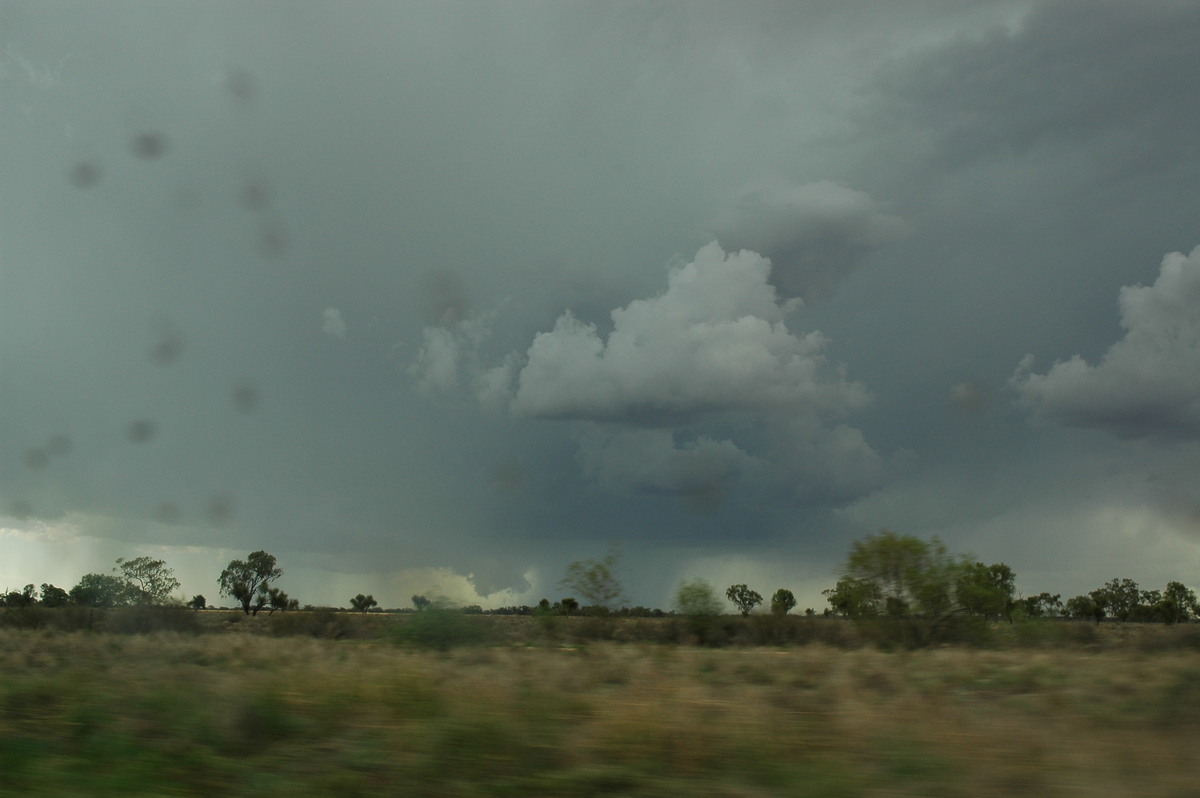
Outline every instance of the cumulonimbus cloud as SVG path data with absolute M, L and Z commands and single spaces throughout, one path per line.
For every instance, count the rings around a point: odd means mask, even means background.
M 670 269 L 664 292 L 611 311 L 612 331 L 603 336 L 597 327 L 565 311 L 551 330 L 536 334 L 524 355 L 513 353 L 491 369 L 483 366 L 477 350 L 487 337 L 486 325 L 470 319 L 445 327 L 429 327 L 411 371 L 421 390 L 435 395 L 470 389 L 484 408 L 530 419 L 589 422 L 579 437 L 579 460 L 584 478 L 612 491 L 677 496 L 698 509 L 710 510 L 741 489 L 764 490 L 805 500 L 842 501 L 875 489 L 885 476 L 886 464 L 857 430 L 840 422 L 850 411 L 870 401 L 867 389 L 826 358 L 829 340 L 819 332 L 793 333 L 786 323 L 801 301 L 781 301 L 770 279 L 771 261 L 750 250 L 728 253 L 715 241 L 700 249 L 690 263 Z
M 675 421 L 711 412 L 813 412 L 837 414 L 867 402 L 866 388 L 827 363 L 825 352 L 829 340 L 819 332 L 794 335 L 784 321 L 790 306 L 780 302 L 769 280 L 770 261 L 751 250 L 727 254 L 715 241 L 699 250 L 693 261 L 670 272 L 666 291 L 656 297 L 634 301 L 612 312 L 613 329 L 605 340 L 594 326 L 564 312 L 551 331 L 536 335 L 515 378 L 517 384 L 511 407 L 513 414 L 530 417 L 603 421 Z
M 721 245 L 731 251 L 749 249 L 767 256 L 773 265 L 771 279 L 781 296 L 811 300 L 830 293 L 839 281 L 855 269 L 869 252 L 906 235 L 909 228 L 899 217 L 883 213 L 869 194 L 829 181 L 803 184 L 774 181 L 743 187 L 715 223 L 715 232 Z
M 1174 251 L 1163 258 L 1158 278 L 1152 286 L 1125 286 L 1120 291 L 1118 302 L 1124 337 L 1115 343 L 1095 366 L 1078 355 L 1052 366 L 1045 374 L 1032 373 L 1032 354 L 1024 357 L 1011 380 L 1022 406 L 1045 418 L 1065 425 L 1101 428 L 1124 437 L 1152 437 L 1160 435 L 1200 437 L 1200 246 L 1187 255 Z

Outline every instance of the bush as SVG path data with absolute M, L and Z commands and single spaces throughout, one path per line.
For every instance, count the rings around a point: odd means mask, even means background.
M 1139 647 L 1147 651 L 1186 650 L 1200 650 L 1200 625 L 1189 623 L 1154 630 L 1155 634 L 1145 636 L 1139 642 Z M 1095 634 L 1095 630 L 1093 626 L 1086 627 Z
M 694 579 L 681 582 L 677 588 L 675 596 L 675 609 L 684 617 L 682 639 L 689 639 L 704 645 L 721 645 L 729 640 L 729 633 L 722 627 L 721 618 L 722 605 L 715 590 L 710 583 L 702 579 Z
M 50 610 L 33 604 L 28 606 L 19 606 L 0 609 L 0 627 L 24 630 L 38 630 L 46 628 L 49 623 Z
M 167 631 L 172 632 L 199 633 L 200 627 L 195 612 L 180 606 L 168 606 L 136 605 L 136 606 L 113 608 L 106 611 L 103 621 L 103 631 L 119 634 L 142 634 Z
M 908 649 L 940 644 L 963 644 L 973 646 L 988 646 L 994 641 L 988 622 L 979 616 L 949 615 L 937 619 L 909 616 L 863 618 L 855 622 L 857 630 L 863 640 L 886 650 L 898 648 Z
M 1098 635 L 1095 624 L 1042 618 L 1033 618 L 1019 621 L 1008 627 L 1015 646 L 1030 648 L 1080 646 L 1092 644 L 1097 641 Z
M 355 633 L 361 631 L 361 625 L 355 624 L 353 619 L 347 614 L 325 609 L 307 612 L 299 611 L 285 613 L 269 618 L 269 626 L 271 633 L 277 636 L 304 636 L 322 639 L 331 639 L 335 640 L 361 636 Z
M 431 608 L 406 616 L 396 627 L 394 637 L 397 643 L 444 651 L 456 646 L 481 644 L 486 640 L 485 618 L 470 616 L 456 610 Z

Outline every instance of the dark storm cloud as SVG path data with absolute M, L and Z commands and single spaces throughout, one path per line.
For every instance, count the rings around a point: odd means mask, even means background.
M 1127 3 L 1116 0 L 1071 0 L 1036 4 L 1015 30 L 1001 29 L 898 60 L 876 87 L 881 102 L 870 113 L 890 110 L 892 123 L 904 119 L 913 127 L 934 129 L 933 158 L 951 166 L 999 157 L 1021 157 L 1040 151 L 1066 156 L 1089 155 L 1094 169 L 1106 174 L 1166 168 L 1182 158 L 1195 158 L 1198 151 L 1194 135 L 1200 112 L 1194 100 L 1196 74 L 1200 71 L 1200 5 L 1190 2 Z
M 728 251 L 747 249 L 760 253 L 770 259 L 772 266 L 770 279 L 782 298 L 800 297 L 810 301 L 826 295 L 872 251 L 905 235 L 907 227 L 899 217 L 882 213 L 868 194 L 828 181 L 799 185 L 777 181 L 741 190 L 715 227 L 719 242 Z
M 451 325 L 466 319 L 471 309 L 466 285 L 458 275 L 446 268 L 425 273 L 422 277 L 421 284 L 423 295 L 423 311 L 428 323 L 439 325 Z
M 704 500 L 710 502 L 728 495 L 737 481 L 752 480 L 765 464 L 738 448 L 732 441 L 700 437 L 679 444 L 672 431 L 663 429 L 616 429 L 595 427 L 580 438 L 580 458 L 583 475 L 611 489 L 663 494 Z

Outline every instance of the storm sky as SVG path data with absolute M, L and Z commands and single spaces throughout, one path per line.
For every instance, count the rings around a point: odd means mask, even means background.
M 1200 3 L 943 1 L 683 2 L 3 2 L 0 24 L 0 588 L 47 582 L 70 588 L 84 572 L 109 572 L 116 557 L 152 555 L 174 567 L 186 598 L 200 592 L 218 604 L 216 576 L 229 560 L 265 548 L 286 572 L 279 585 L 303 603 L 343 605 L 358 591 L 400 608 L 415 592 L 492 607 L 560 597 L 565 564 L 619 548 L 628 603 L 667 607 L 680 578 L 789 590 L 818 611 L 852 540 L 886 527 L 1014 567 L 1022 593 L 1081 594 L 1119 576 L 1159 589 L 1172 578 L 1200 588 L 1200 102 Z

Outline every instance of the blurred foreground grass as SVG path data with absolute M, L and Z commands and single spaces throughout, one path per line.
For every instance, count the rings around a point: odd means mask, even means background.
M 0 629 L 0 793 L 7 795 L 95 795 L 704 796 L 1200 796 L 1200 762 L 1193 743 L 1200 728 L 1200 652 L 1190 647 L 1127 645 L 979 649 L 960 647 L 897 652 L 828 646 L 713 648 L 643 643 L 596 642 L 418 647 L 382 639 L 344 640 L 229 633 L 128 635 Z

